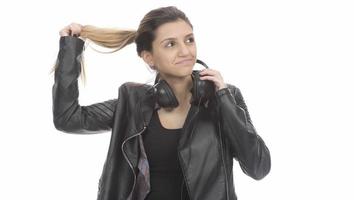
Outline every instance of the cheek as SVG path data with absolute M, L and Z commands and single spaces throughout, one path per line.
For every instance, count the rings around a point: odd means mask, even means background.
M 197 53 L 197 49 L 195 45 L 191 47 L 191 53 L 195 56 Z
M 168 52 L 169 51 L 164 51 L 159 53 L 159 58 L 158 56 L 159 63 L 166 65 L 170 65 L 174 63 L 174 55 L 172 51 Z

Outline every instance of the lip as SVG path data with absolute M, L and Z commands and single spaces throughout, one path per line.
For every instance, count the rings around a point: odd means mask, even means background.
M 190 64 L 188 63 L 195 61 L 192 59 L 186 59 L 182 60 L 176 63 L 177 64 Z

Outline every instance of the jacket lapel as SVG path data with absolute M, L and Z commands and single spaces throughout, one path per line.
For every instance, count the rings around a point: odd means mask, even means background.
M 130 132 L 129 132 L 125 138 L 127 141 L 124 148 L 135 170 L 136 174 L 136 184 L 134 190 L 132 200 L 143 200 L 150 191 L 150 179 L 149 166 L 146 154 L 143 143 L 142 135 L 149 123 L 152 117 L 153 111 L 159 107 L 155 100 L 154 101 L 154 96 L 150 94 L 146 95 L 145 90 L 140 97 L 136 97 L 138 100 L 131 117 L 134 122 L 131 126 L 131 130 L 135 130 Z M 196 118 L 199 110 L 198 106 L 192 104 L 183 127 L 182 135 L 181 136 L 177 147 L 179 152 L 187 150 L 188 144 L 188 139 L 192 132 L 191 122 Z M 187 158 L 185 153 L 180 153 L 183 164 L 190 158 Z

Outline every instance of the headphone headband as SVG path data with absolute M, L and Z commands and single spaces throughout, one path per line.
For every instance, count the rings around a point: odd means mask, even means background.
M 202 65 L 206 68 L 208 69 L 209 67 L 202 61 L 198 59 L 197 58 L 196 62 Z

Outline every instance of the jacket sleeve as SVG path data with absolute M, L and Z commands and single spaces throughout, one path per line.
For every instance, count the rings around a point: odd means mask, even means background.
M 228 87 L 220 90 L 216 92 L 218 110 L 220 121 L 221 130 L 227 141 L 230 151 L 234 158 L 238 160 L 241 168 L 243 172 L 254 179 L 259 180 L 266 176 L 270 172 L 271 164 L 270 152 L 262 139 L 257 133 L 253 125 L 246 105 L 242 95 L 240 89 L 232 85 L 228 84 Z
M 78 77 L 81 71 L 81 67 L 80 60 L 83 49 L 84 41 L 76 37 L 68 36 L 62 36 L 60 39 L 60 47 L 58 55 L 57 64 L 58 65 L 55 71 L 54 79 L 54 84 L 52 88 L 53 106 L 52 105 L 53 113 L 53 121 L 56 129 L 67 133 L 88 134 L 95 133 L 99 133 L 110 130 L 112 126 L 115 109 L 118 99 L 113 99 L 98 103 L 86 106 L 80 106 L 78 102 L 79 93 L 78 88 Z

